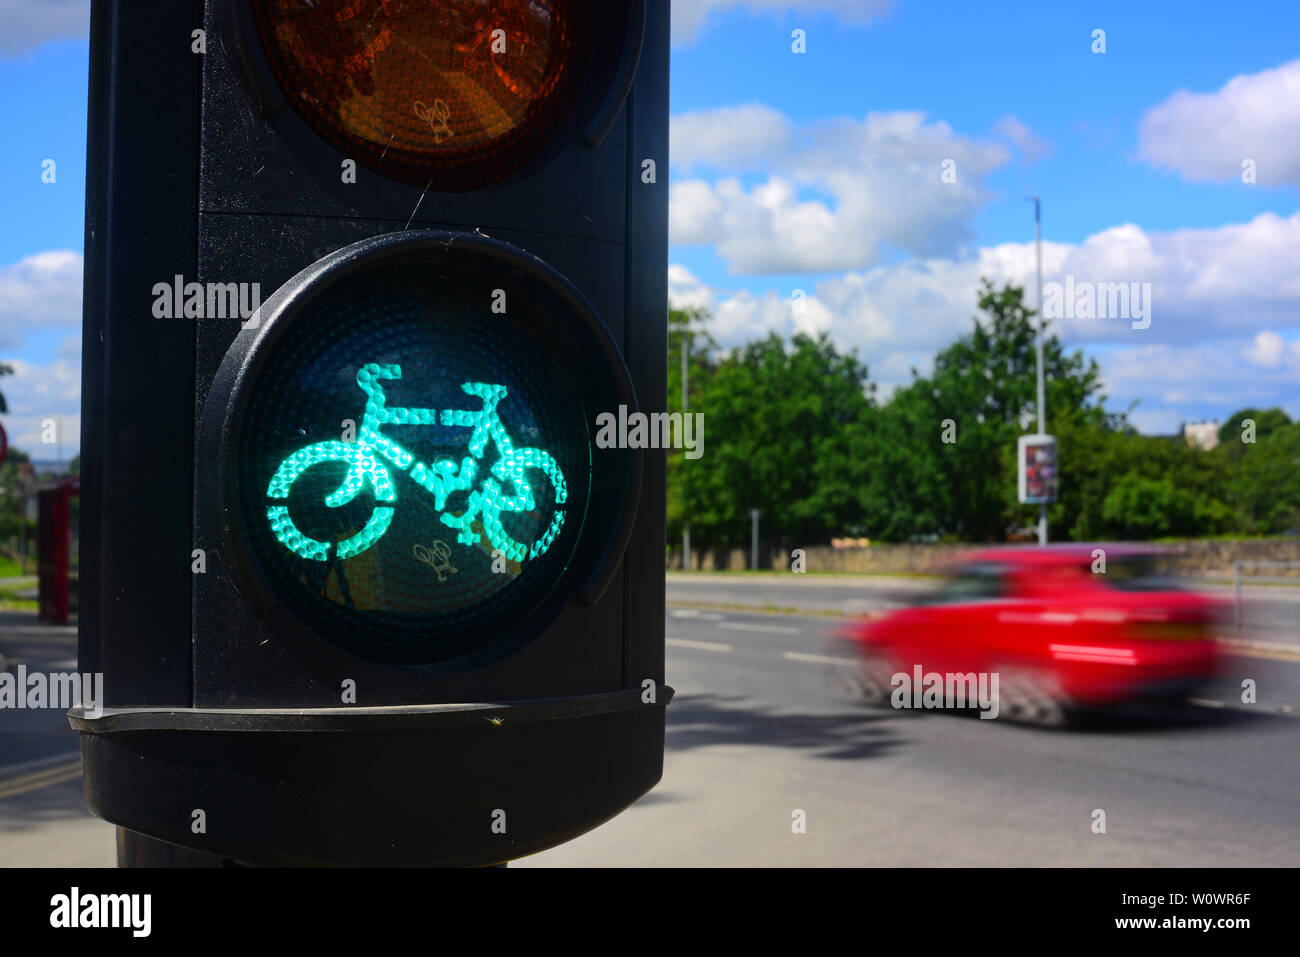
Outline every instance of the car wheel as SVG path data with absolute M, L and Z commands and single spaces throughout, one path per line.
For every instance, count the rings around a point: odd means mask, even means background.
M 999 718 L 1032 726 L 1054 728 L 1067 727 L 1072 721 L 1072 707 L 1061 687 L 1057 675 L 1049 669 L 1014 665 L 994 668 L 998 676 L 998 694 Z
M 887 655 L 879 653 L 869 653 L 863 656 L 861 664 L 856 674 L 860 690 L 860 699 L 869 706 L 883 708 L 891 707 L 891 699 L 893 688 L 891 681 L 892 677 L 898 670 L 892 658 Z

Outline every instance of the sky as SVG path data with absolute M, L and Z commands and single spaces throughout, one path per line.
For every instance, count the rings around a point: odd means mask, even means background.
M 1221 420 L 1240 407 L 1277 405 L 1300 418 L 1300 6 L 1292 0 L 1237 7 L 1207 2 L 922 2 L 918 0 L 673 0 L 669 293 L 674 305 L 708 308 L 715 337 L 726 348 L 766 334 L 826 331 L 841 348 L 857 350 L 883 395 L 930 369 L 936 351 L 970 329 L 981 278 L 1025 285 L 1027 302 L 1036 304 L 1033 204 L 1026 197 L 1041 196 L 1044 284 L 1084 292 L 1120 282 L 1137 293 L 1126 308 L 1102 294 L 1100 314 L 1055 310 L 1047 328 L 1100 362 L 1110 409 L 1125 410 L 1144 433 L 1173 434 L 1183 422 Z M 0 0 L 0 204 L 0 359 L 16 369 L 0 382 L 12 413 L 1 418 L 14 444 L 41 458 L 42 422 L 56 420 L 66 458 L 78 445 L 88 6 L 87 0 Z M 41 178 L 48 159 L 55 160 L 53 183 Z

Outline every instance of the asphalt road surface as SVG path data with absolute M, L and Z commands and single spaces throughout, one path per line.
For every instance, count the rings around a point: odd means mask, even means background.
M 669 573 L 667 584 L 668 603 L 731 610 L 746 608 L 773 611 L 803 610 L 818 613 L 852 614 L 857 611 L 883 609 L 906 602 L 911 596 L 934 588 L 939 579 L 931 577 L 821 575 L 799 576 L 787 573 L 760 572 L 743 574 Z M 1196 585 L 1204 590 L 1228 598 L 1233 594 L 1230 585 Z
M 750 607 L 760 610 L 806 610 L 821 613 L 846 613 L 887 607 L 905 600 L 909 595 L 934 587 L 934 579 L 897 577 L 810 576 L 764 573 L 736 575 L 698 574 L 673 574 L 668 575 L 667 596 L 670 603 L 732 610 L 739 607 Z
M 664 781 L 623 815 L 571 843 L 512 864 L 516 866 L 1046 865 L 1229 866 L 1300 865 L 1300 664 L 1290 656 L 1256 652 L 1231 659 L 1229 673 L 1218 686 L 1167 715 L 1111 721 L 1059 732 L 939 713 L 872 711 L 837 690 L 847 661 L 826 635 L 837 619 L 673 606 L 667 616 L 668 679 L 678 693 L 669 709 Z M 0 714 L 0 865 L 113 866 L 113 828 L 88 816 L 82 802 L 75 737 L 57 713 Z M 46 669 L 76 653 L 63 641 L 5 642 L 6 654 Z M 1237 690 L 1245 676 L 1258 682 L 1259 703 L 1242 705 Z M 744 585 L 715 584 L 727 605 L 741 605 Z M 1096 810 L 1105 811 L 1106 833 L 1093 833 Z M 685 600 L 670 584 L 671 601 Z
M 799 865 L 943 865 L 1296 866 L 1300 858 L 1300 663 L 1287 656 L 1234 656 L 1225 677 L 1204 695 L 1164 714 L 1096 722 L 1079 730 L 1056 731 L 938 713 L 873 711 L 837 692 L 837 673 L 850 665 L 827 635 L 837 619 L 683 608 L 692 599 L 716 605 L 875 602 L 883 583 L 816 583 L 782 586 L 756 579 L 690 582 L 691 595 L 675 580 L 669 586 L 667 674 L 678 695 L 669 708 L 664 780 L 651 794 L 616 819 L 575 841 L 512 865 Z M 1240 704 L 1240 681 L 1248 676 L 1258 682 L 1258 704 Z M 1095 810 L 1105 811 L 1106 833 L 1093 833 Z M 804 811 L 805 833 L 794 833 L 795 812 Z

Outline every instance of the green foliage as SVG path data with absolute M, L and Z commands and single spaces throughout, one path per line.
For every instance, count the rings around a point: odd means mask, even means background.
M 1230 520 L 1230 512 L 1223 504 L 1176 482 L 1168 476 L 1152 478 L 1130 471 L 1116 481 L 1104 499 L 1102 506 L 1103 517 L 1118 538 L 1143 540 L 1173 536 L 1190 536 L 1212 532 Z
M 1243 436 L 1247 428 L 1247 420 L 1254 423 L 1254 437 L 1257 442 L 1284 429 L 1292 423 L 1284 411 L 1278 408 L 1263 410 L 1248 407 L 1233 413 L 1219 429 L 1219 445 L 1236 449 L 1244 448 Z
M 825 335 L 784 341 L 773 335 L 722 355 L 707 331 L 707 313 L 672 311 L 669 338 L 669 411 L 681 410 L 680 349 L 684 336 L 689 348 L 690 411 L 705 413 L 705 457 L 691 462 L 678 453 L 669 456 L 669 542 L 680 542 L 682 520 L 689 519 L 694 547 L 719 548 L 748 543 L 750 508 L 761 508 L 764 542 L 794 547 L 824 543 L 834 536 L 865 536 L 878 540 L 1000 541 L 1036 520 L 1037 508 L 1017 503 L 1015 449 L 1018 435 L 1037 431 L 1035 322 L 1019 288 L 984 283 L 971 331 L 938 353 L 931 373 L 899 389 L 881 405 L 856 354 L 841 355 Z M 1061 499 L 1048 510 L 1053 539 L 1093 540 L 1236 534 L 1263 535 L 1300 531 L 1300 426 L 1279 409 L 1242 409 L 1224 424 L 1215 450 L 1194 449 L 1180 436 L 1141 436 L 1122 414 L 1105 409 L 1099 366 L 1078 351 L 1067 353 L 1056 335 L 1044 336 L 1048 433 L 1057 436 Z M 1254 443 L 1242 442 L 1242 419 L 1254 420 Z M 956 442 L 944 442 L 946 419 L 956 434 Z
M 1245 534 L 1261 535 L 1300 531 L 1300 423 L 1292 422 L 1280 408 L 1266 410 L 1244 409 L 1232 415 L 1220 430 L 1221 444 L 1211 453 L 1222 470 L 1224 499 L 1233 512 L 1235 527 Z M 1242 420 L 1249 418 L 1255 421 L 1254 443 L 1243 441 Z
M 693 386 L 690 411 L 704 412 L 706 444 L 702 459 L 681 462 L 686 478 L 685 501 L 694 540 L 715 547 L 743 543 L 748 533 L 750 508 L 760 508 L 765 539 L 785 543 L 823 541 L 830 529 L 842 528 L 861 517 L 858 482 L 846 437 L 865 424 L 871 404 L 865 384 L 867 369 L 852 355 L 840 355 L 826 337 L 796 336 L 789 347 L 774 335 L 742 348 L 716 362 Z
M 0 463 L 0 547 L 7 546 L 19 539 L 24 524 L 30 541 L 34 541 L 35 525 L 33 521 L 22 518 L 19 471 L 18 466 L 22 463 L 31 462 L 28 454 L 16 448 L 10 447 L 3 463 Z
M 1015 500 L 1015 451 L 1017 436 L 1036 429 L 1036 355 L 1033 311 L 1024 306 L 1022 290 L 1009 286 L 997 291 L 985 280 L 979 302 L 985 321 L 975 320 L 971 332 L 937 354 L 933 373 L 898 391 L 881 411 L 880 442 L 873 454 L 876 464 L 870 477 L 869 507 L 877 518 L 872 527 L 873 536 L 892 541 L 928 535 L 963 541 L 1003 541 L 1009 527 L 1029 521 L 1032 514 Z M 1044 340 L 1048 432 L 1077 427 L 1097 428 L 1108 422 L 1099 400 L 1100 372 L 1094 361 L 1085 362 L 1081 353 L 1066 354 L 1056 336 Z M 956 442 L 943 442 L 947 419 L 956 434 Z

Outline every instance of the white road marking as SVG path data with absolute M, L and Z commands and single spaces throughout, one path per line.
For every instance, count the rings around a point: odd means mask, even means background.
M 782 653 L 784 659 L 821 664 L 828 664 L 853 667 L 858 666 L 859 662 L 854 659 L 786 651 Z
M 846 599 L 841 604 L 842 609 L 847 613 L 862 613 L 893 608 L 902 607 L 902 603 L 880 599 Z
M 1190 705 L 1215 709 L 1222 709 L 1230 707 L 1227 702 L 1196 698 L 1189 698 L 1185 701 Z M 1295 718 L 1296 714 L 1293 708 L 1287 705 L 1281 705 L 1276 707 L 1272 713 L 1279 716 Z M 1247 712 L 1255 710 L 1251 707 L 1233 706 L 1232 709 L 1241 712 Z
M 799 634 L 801 629 L 779 626 L 756 624 L 740 622 L 720 622 L 717 626 L 718 628 L 742 631 L 750 631 L 780 634 Z
M 665 644 L 676 646 L 708 651 L 723 652 L 728 652 L 732 649 L 730 645 L 708 642 L 704 642 L 681 639 L 667 638 Z

